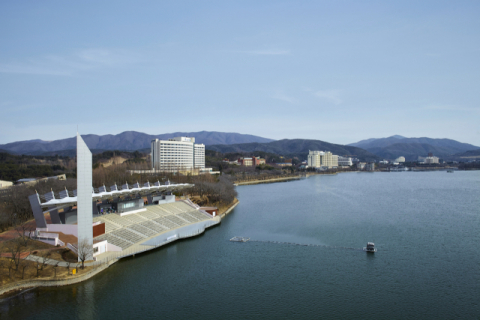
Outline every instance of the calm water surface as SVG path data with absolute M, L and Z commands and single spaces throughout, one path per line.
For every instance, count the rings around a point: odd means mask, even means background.
M 330 176 L 315 176 L 300 181 L 237 187 L 241 204 L 219 226 L 196 238 L 179 242 L 150 253 L 121 261 L 92 279 L 81 284 L 57 288 L 40 288 L 0 303 L 0 319 L 136 319 L 153 318 L 182 319 L 311 319 L 315 318 L 390 319 L 398 318 L 445 319 L 458 318 L 479 319 L 480 312 L 480 171 L 448 173 L 349 173 Z M 234 236 L 249 237 L 253 240 L 287 242 L 321 246 L 304 246 L 252 241 L 243 244 L 227 241 Z M 360 250 L 369 241 L 374 241 L 379 251 L 373 255 Z

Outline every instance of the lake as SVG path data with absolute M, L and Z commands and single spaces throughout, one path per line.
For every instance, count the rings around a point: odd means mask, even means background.
M 59 288 L 38 288 L 2 302 L 0 308 L 0 319 L 125 319 L 163 318 L 172 319 L 261 319 L 364 318 L 373 319 L 420 318 L 425 319 L 480 318 L 480 171 L 446 173 L 436 172 L 363 173 L 344 173 L 336 175 L 319 175 L 296 181 L 236 187 L 240 204 L 217 226 L 198 237 L 177 242 L 149 253 L 120 261 L 102 273 L 83 283 Z M 379 252 L 367 255 L 362 249 L 368 241 L 374 242 Z M 234 236 L 249 237 L 250 242 L 242 243 L 228 241 Z

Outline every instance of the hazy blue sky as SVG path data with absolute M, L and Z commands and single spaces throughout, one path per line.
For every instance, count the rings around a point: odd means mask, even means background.
M 309 138 L 344 144 L 372 137 L 384 137 L 396 134 L 412 137 L 450 138 L 480 146 L 480 1 L 224 1 L 127 1 L 55 1 L 1 1 L 0 9 L 0 143 L 31 139 L 53 140 L 74 136 L 78 124 L 82 134 L 115 134 L 129 130 L 156 134 L 180 131 L 218 131 L 247 133 L 275 139 L 290 138 Z

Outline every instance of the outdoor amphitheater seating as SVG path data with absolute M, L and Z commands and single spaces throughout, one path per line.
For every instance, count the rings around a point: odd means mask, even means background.
M 159 205 L 150 205 L 145 207 L 145 211 L 138 212 L 122 216 L 115 214 L 110 214 L 98 216 L 93 219 L 94 222 L 100 221 L 105 223 L 105 234 L 95 238 L 97 240 L 106 240 L 110 243 L 119 247 L 124 250 L 136 243 L 140 243 L 146 239 L 169 230 L 193 223 L 210 219 L 211 216 L 197 210 L 191 206 L 183 202 L 177 201 L 178 202 Z

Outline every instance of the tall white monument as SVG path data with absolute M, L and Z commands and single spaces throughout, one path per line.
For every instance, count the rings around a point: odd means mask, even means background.
M 92 209 L 92 154 L 88 147 L 85 143 L 81 136 L 77 132 L 77 217 L 78 237 L 79 251 L 80 249 L 80 244 L 86 241 L 89 244 L 93 247 L 93 233 L 92 224 L 93 224 Z M 93 260 L 93 250 L 91 254 L 86 260 Z

